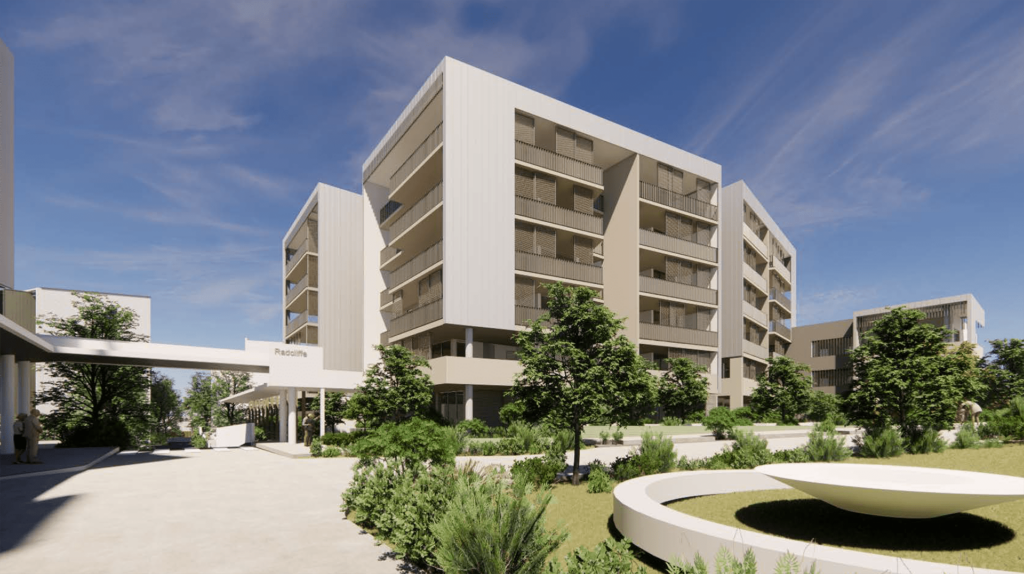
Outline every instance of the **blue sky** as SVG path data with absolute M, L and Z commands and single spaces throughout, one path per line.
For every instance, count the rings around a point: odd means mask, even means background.
M 0 34 L 16 57 L 16 286 L 47 286 L 152 295 L 153 341 L 241 348 L 244 339 L 280 339 L 280 239 L 317 181 L 357 190 L 363 160 L 440 59 L 447 54 L 717 162 L 727 183 L 744 178 L 799 249 L 798 324 L 847 318 L 855 309 L 972 292 L 987 310 L 986 339 L 1024 336 L 1024 224 L 1024 3 L 1018 2 L 517 2 L 236 2 L 3 2 L 0 6 Z

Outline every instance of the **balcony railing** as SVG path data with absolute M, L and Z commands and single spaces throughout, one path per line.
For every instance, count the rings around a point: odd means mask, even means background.
M 714 347 L 718 346 L 718 333 L 714 331 L 706 331 L 652 323 L 640 322 L 640 338 L 643 339 Z
M 758 309 L 753 305 L 746 301 L 743 301 L 743 314 L 763 326 L 767 326 L 767 315 L 762 311 Z
M 596 234 L 603 234 L 603 217 L 588 214 L 516 195 L 515 214 Z
M 758 358 L 766 360 L 769 355 L 769 350 L 757 343 L 744 339 L 742 340 L 742 348 L 743 352 Z
M 639 291 L 646 293 L 688 300 L 707 304 L 716 305 L 718 301 L 718 292 L 712 289 L 665 280 L 641 275 L 639 279 Z
M 287 292 L 286 306 L 291 305 L 302 292 L 308 287 L 309 281 L 309 275 L 306 275 Z
M 519 251 L 515 252 L 515 269 L 517 270 L 547 275 L 577 281 L 598 284 L 603 284 L 603 271 L 601 267 L 585 264 L 577 263 L 573 261 L 538 255 L 526 252 Z
M 675 209 L 713 220 L 718 221 L 718 206 L 699 200 L 693 197 L 684 195 L 641 181 L 640 186 L 640 197 L 649 201 L 655 202 Z
M 291 336 L 297 329 L 310 322 L 310 319 L 308 311 L 304 311 L 289 322 L 287 328 L 287 336 Z
M 590 164 L 517 140 L 515 144 L 515 159 L 599 185 L 603 185 L 603 172 L 600 167 Z
M 392 259 L 399 254 L 401 250 L 397 248 L 388 246 L 382 249 L 380 253 L 380 265 L 384 265 L 388 261 Z
M 515 305 L 515 324 L 518 325 L 528 326 L 535 321 L 539 320 L 542 315 L 546 314 L 548 310 L 534 307 Z M 545 326 L 550 322 L 544 322 Z
M 389 290 L 385 288 L 385 289 L 380 292 L 380 307 L 385 307 L 383 306 L 390 305 L 393 301 L 393 297 Z
M 648 229 L 640 228 L 639 240 L 641 245 L 711 262 L 717 262 L 717 249 L 712 247 L 659 233 Z
M 742 274 L 744 278 L 755 287 L 759 289 L 763 293 L 767 294 L 768 288 L 767 280 L 754 269 L 744 262 Z
M 308 239 L 292 254 L 291 258 L 287 261 L 285 275 L 288 275 L 294 268 L 308 250 L 309 244 Z
M 400 209 L 402 205 L 401 203 L 394 201 L 389 201 L 379 210 L 379 223 L 383 226 L 384 222 Z
M 768 254 L 767 247 L 762 239 L 760 239 L 757 235 L 748 225 L 744 224 L 742 230 L 743 237 L 758 251 L 759 251 L 762 257 L 766 260 L 768 259 L 767 252 Z
M 436 127 L 412 153 L 406 160 L 393 174 L 390 179 L 390 188 L 392 192 L 413 173 L 418 166 L 436 149 L 440 146 L 443 141 L 443 122 Z
M 770 291 L 770 299 L 778 303 L 787 310 L 791 312 L 792 308 L 791 300 L 780 290 L 776 288 L 772 288 Z
M 792 340 L 791 329 L 780 321 L 770 321 L 770 331 L 778 334 L 782 336 L 788 340 Z
M 771 261 L 771 269 L 773 270 L 789 284 L 792 284 L 792 275 L 790 270 L 784 266 L 779 258 L 772 256 Z
M 390 320 L 388 330 L 388 334 L 389 338 L 394 338 L 395 336 L 405 332 L 441 319 L 443 310 L 443 298 L 426 305 L 421 306 Z
M 437 185 L 392 224 L 390 228 L 390 237 L 392 241 L 411 227 L 443 200 L 443 182 Z
M 443 241 L 439 241 L 426 249 L 398 268 L 390 274 L 390 280 L 388 284 L 389 289 L 393 289 L 401 285 L 413 277 L 441 261 L 443 257 Z

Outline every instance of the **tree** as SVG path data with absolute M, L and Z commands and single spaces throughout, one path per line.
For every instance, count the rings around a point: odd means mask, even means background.
M 665 411 L 686 418 L 696 413 L 703 413 L 706 407 L 708 396 L 707 380 L 703 374 L 707 369 L 686 358 L 669 359 L 668 370 L 662 375 L 657 387 L 657 396 L 658 404 L 663 407 Z
M 327 426 L 334 426 L 339 424 L 343 424 L 346 413 L 346 402 L 344 393 L 338 392 L 325 392 L 325 398 L 324 421 Z M 319 394 L 315 394 L 310 404 L 310 408 L 314 413 L 319 413 L 320 407 L 320 401 Z
M 192 377 L 183 402 L 183 406 L 188 414 L 190 422 L 190 428 L 194 431 L 200 428 L 209 430 L 226 424 L 227 420 L 225 412 L 218 401 L 220 397 L 211 374 L 197 371 Z
M 987 392 L 984 401 L 984 407 L 991 409 L 1001 408 L 1007 406 L 1012 398 L 1024 396 L 1024 339 L 999 339 L 988 341 L 992 348 L 982 364 L 982 377 L 987 387 Z
M 38 403 L 50 403 L 55 409 L 47 418 L 47 426 L 58 435 L 66 446 L 117 446 L 125 448 L 139 444 L 150 428 L 147 399 L 152 373 L 148 368 L 63 362 L 47 363 L 45 370 L 54 378 L 37 397 Z M 136 332 L 139 323 L 137 313 L 99 294 L 73 292 L 75 315 L 61 318 L 51 314 L 42 318 L 40 324 L 45 332 L 61 336 L 135 342 L 148 341 L 146 337 Z
M 951 375 L 945 340 L 949 331 L 921 321 L 925 316 L 921 311 L 897 307 L 876 322 L 871 330 L 863 335 L 861 345 L 849 353 L 855 380 L 847 400 L 847 409 L 853 421 L 870 429 L 886 428 L 894 424 L 899 427 L 904 437 L 916 436 L 919 428 L 948 428 L 954 420 L 961 397 L 955 378 Z
M 758 378 L 758 383 L 751 395 L 751 409 L 762 415 L 777 414 L 783 422 L 794 421 L 796 416 L 807 412 L 810 405 L 812 382 L 808 375 L 809 367 L 786 356 L 768 358 L 769 366 Z
M 594 301 L 598 293 L 585 287 L 570 287 L 558 283 L 548 286 L 549 311 L 527 329 L 514 335 L 523 370 L 516 378 L 511 393 L 514 399 L 523 403 L 525 418 L 532 422 L 542 421 L 556 428 L 568 429 L 574 434 L 573 485 L 579 485 L 580 438 L 584 426 L 598 421 L 616 423 L 627 422 L 653 403 L 654 388 L 653 377 L 646 371 L 650 365 L 639 356 L 633 343 L 620 333 L 624 322 L 606 307 Z
M 968 342 L 964 342 L 959 345 L 946 351 L 943 356 L 942 369 L 943 375 L 949 377 L 959 397 L 958 404 L 968 400 L 979 402 L 986 393 L 986 386 L 983 381 L 980 367 L 981 361 L 975 353 L 975 344 Z
M 181 400 L 173 385 L 173 380 L 159 373 L 155 373 L 150 392 L 150 406 L 157 440 L 165 436 L 176 434 L 183 415 Z
M 346 417 L 356 419 L 366 426 L 374 428 L 386 422 L 400 422 L 418 415 L 427 415 L 433 401 L 433 388 L 429 375 L 421 369 L 430 368 L 427 362 L 401 345 L 383 346 L 378 345 L 374 348 L 380 353 L 381 359 L 367 370 L 363 382 L 347 403 Z
M 217 371 L 212 374 L 215 393 L 218 401 L 251 388 L 251 374 L 243 372 L 227 371 Z M 241 422 L 240 415 L 244 407 L 233 403 L 223 403 L 218 405 L 224 410 L 224 416 L 227 425 L 233 425 Z

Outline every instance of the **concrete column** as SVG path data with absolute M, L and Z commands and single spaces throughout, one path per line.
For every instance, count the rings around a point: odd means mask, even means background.
M 34 363 L 27 361 L 21 361 L 17 362 L 18 378 L 17 407 L 17 412 L 29 414 L 32 407 L 32 373 L 34 369 Z
M 320 435 L 322 438 L 325 433 L 326 428 L 325 417 L 325 389 L 321 387 L 319 396 L 320 402 L 320 410 L 319 414 L 320 428 Z
M 287 435 L 287 442 L 293 444 L 297 444 L 297 420 L 296 416 L 297 400 L 297 392 L 295 387 L 288 388 L 288 392 Z
M 466 327 L 465 330 L 466 358 L 470 358 L 475 357 L 473 335 L 474 335 L 472 327 Z
M 287 439 L 287 393 L 283 389 L 279 394 L 278 413 L 279 428 L 278 437 L 278 442 L 285 442 Z
M 13 426 L 16 414 L 15 393 L 17 382 L 17 366 L 14 355 L 2 355 L 0 359 L 0 428 L 0 454 L 10 454 L 14 453 Z
M 474 398 L 473 400 L 474 385 L 465 385 L 464 394 L 464 411 L 465 419 L 469 420 L 474 418 L 473 411 L 473 406 Z

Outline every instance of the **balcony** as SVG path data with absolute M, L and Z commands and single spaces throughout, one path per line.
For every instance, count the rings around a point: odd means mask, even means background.
M 684 195 L 641 181 L 640 186 L 640 198 L 681 211 L 714 221 L 718 221 L 718 206 Z
M 393 297 L 390 293 L 388 289 L 385 289 L 380 292 L 380 307 L 383 308 L 392 304 L 393 302 Z
M 603 284 L 603 271 L 601 267 L 579 263 L 569 260 L 543 256 L 516 250 L 515 257 L 515 270 L 551 276 L 574 281 L 596 284 Z
M 288 337 L 292 336 L 298 329 L 308 324 L 315 327 L 317 323 L 317 316 L 310 317 L 308 311 L 304 311 L 288 323 L 286 332 Z
M 780 321 L 774 321 L 770 321 L 769 332 L 777 334 L 791 342 L 792 339 L 791 329 Z
M 706 331 L 652 323 L 640 322 L 640 339 L 695 345 L 713 347 L 718 347 L 718 333 L 714 331 Z
M 788 285 L 792 285 L 792 275 L 790 270 L 784 266 L 779 258 L 773 256 L 771 259 L 771 269 L 777 273 Z
M 767 252 L 768 253 L 767 247 L 763 240 L 761 240 L 749 226 L 744 223 L 743 228 L 743 237 L 753 248 L 759 252 L 762 258 L 766 261 L 768 260 Z
M 769 356 L 769 350 L 757 343 L 744 339 L 742 340 L 742 351 L 747 354 L 766 361 Z
M 442 318 L 443 306 L 443 298 L 426 305 L 421 306 L 390 320 L 388 328 L 388 338 L 393 339 L 398 335 L 438 320 Z
M 775 302 L 791 313 L 792 311 L 792 306 L 791 301 L 779 288 L 771 288 L 769 296 L 771 301 Z
M 286 276 L 291 273 L 291 272 L 302 258 L 308 251 L 309 245 L 309 241 L 307 240 L 298 248 L 294 252 L 286 264 L 285 274 Z
M 758 309 L 753 305 L 746 301 L 743 301 L 743 314 L 763 327 L 767 327 L 768 323 L 766 314 L 762 311 Z
M 390 274 L 390 279 L 388 283 L 389 290 L 393 291 L 411 279 L 439 262 L 443 259 L 443 241 L 439 241 L 416 256 L 398 268 Z
M 688 300 L 711 305 L 717 305 L 717 290 L 665 280 L 641 275 L 639 279 L 639 290 L 643 293 Z
M 389 185 L 392 195 L 396 190 L 443 142 L 443 122 L 435 128 L 406 160 L 392 175 L 390 179 Z
M 437 185 L 407 211 L 396 220 L 390 227 L 390 238 L 392 242 L 401 235 L 441 203 L 443 199 L 443 182 Z
M 290 306 L 309 285 L 309 275 L 303 277 L 298 283 L 294 284 L 292 288 L 288 290 L 286 300 L 286 306 Z
M 382 249 L 380 253 L 380 265 L 382 266 L 389 261 L 398 255 L 401 251 L 400 249 L 393 247 L 388 246 Z
M 516 305 L 515 308 L 515 325 L 529 326 L 535 321 L 539 320 L 541 316 L 547 313 L 547 309 Z M 544 325 L 549 325 L 549 322 L 545 322 Z
M 599 235 L 603 234 L 604 230 L 603 218 L 601 217 L 565 208 L 524 197 L 516 196 L 515 211 L 516 215 L 563 226 Z
M 768 294 L 768 284 L 766 279 L 754 269 L 744 262 L 743 267 L 743 278 L 749 282 L 753 286 L 766 295 Z
M 402 204 L 395 201 L 389 201 L 379 210 L 379 224 L 385 228 L 389 227 L 385 223 L 389 218 L 401 208 Z
M 640 245 L 710 262 L 717 263 L 717 248 L 673 237 L 646 229 L 641 228 L 639 236 Z
M 603 186 L 603 172 L 600 167 L 593 165 L 520 141 L 515 141 L 515 159 L 521 161 L 584 181 Z

